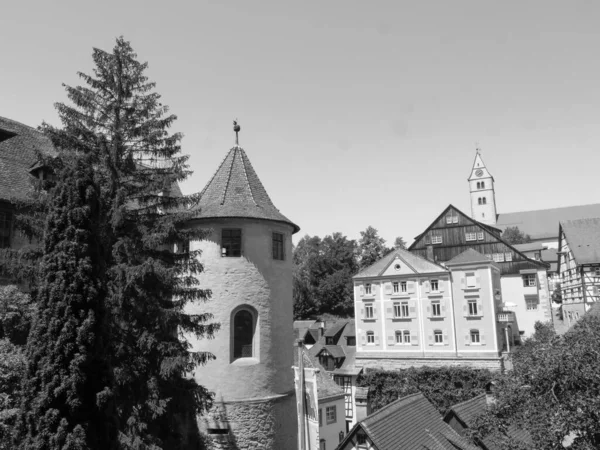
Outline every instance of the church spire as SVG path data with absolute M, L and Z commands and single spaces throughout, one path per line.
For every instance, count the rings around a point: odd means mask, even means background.
M 495 225 L 497 216 L 495 197 L 494 179 L 488 170 L 481 156 L 481 149 L 476 145 L 476 154 L 468 181 L 470 186 L 471 206 L 471 217 L 480 222 L 491 225 Z

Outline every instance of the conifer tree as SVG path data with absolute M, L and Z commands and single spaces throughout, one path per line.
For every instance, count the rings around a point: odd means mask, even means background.
M 104 208 L 97 235 L 106 251 L 103 261 L 106 269 L 105 298 L 105 356 L 114 377 L 111 395 L 115 402 L 115 416 L 118 420 L 119 438 L 122 449 L 179 449 L 186 439 L 177 424 L 187 421 L 194 423 L 193 416 L 209 407 L 212 399 L 208 391 L 186 376 L 196 365 L 208 362 L 214 356 L 206 352 L 192 352 L 184 336 L 211 337 L 219 326 L 210 322 L 210 314 L 186 315 L 185 307 L 188 302 L 206 300 L 211 292 L 198 286 L 196 275 L 204 269 L 197 259 L 198 251 L 189 251 L 188 242 L 205 237 L 205 231 L 186 226 L 194 216 L 190 209 L 199 196 L 182 196 L 176 184 L 188 176 L 187 156 L 181 155 L 181 134 L 167 131 L 176 118 L 160 102 L 160 95 L 154 91 L 155 84 L 144 75 L 148 63 L 140 63 L 128 42 L 118 37 L 112 53 L 94 48 L 94 76 L 78 73 L 88 86 L 64 87 L 72 104 L 56 104 L 63 128 L 55 128 L 45 124 L 45 130 L 61 151 L 88 157 L 94 169 L 94 183 L 98 186 L 100 202 Z
M 106 352 L 103 336 L 103 291 L 104 271 L 101 244 L 97 238 L 101 212 L 98 190 L 94 184 L 92 167 L 83 160 L 76 160 L 66 166 L 58 175 L 64 180 L 51 192 L 43 248 L 43 257 L 34 296 L 37 306 L 26 350 L 28 364 L 23 385 L 22 417 L 18 424 L 15 444 L 24 449 L 58 449 L 81 450 L 95 448 L 117 449 L 118 434 L 111 405 L 111 376 L 104 356 Z

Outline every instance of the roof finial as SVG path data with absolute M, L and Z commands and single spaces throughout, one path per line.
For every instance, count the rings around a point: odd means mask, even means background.
M 238 134 L 241 129 L 241 128 L 237 121 L 237 117 L 233 122 L 234 128 L 233 126 L 234 131 L 236 134 L 236 143 L 235 141 L 236 146 L 239 146 L 239 143 Z
M 476 154 L 480 154 L 481 152 L 481 150 L 478 142 L 475 142 L 476 152 Z

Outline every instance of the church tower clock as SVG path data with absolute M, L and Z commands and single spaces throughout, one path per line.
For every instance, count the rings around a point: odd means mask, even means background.
M 477 149 L 475 158 L 469 179 L 468 180 L 470 188 L 471 206 L 471 217 L 476 220 L 485 224 L 492 225 L 496 224 L 497 215 L 494 184 L 494 179 L 487 169 L 481 157 L 480 150 Z

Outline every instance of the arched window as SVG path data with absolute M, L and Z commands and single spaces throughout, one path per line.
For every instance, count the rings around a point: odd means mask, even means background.
M 481 205 L 482 203 L 482 198 L 478 198 L 478 204 Z
M 484 205 L 485 204 L 488 202 L 486 202 L 486 198 L 484 196 L 482 200 Z
M 233 320 L 233 360 L 255 356 L 254 353 L 254 347 L 255 319 L 255 315 L 248 309 L 241 309 L 235 313 Z
M 477 189 L 481 189 L 481 185 L 482 183 L 481 182 L 477 182 Z
M 481 183 L 481 189 L 484 189 L 485 187 L 485 185 L 483 181 Z

